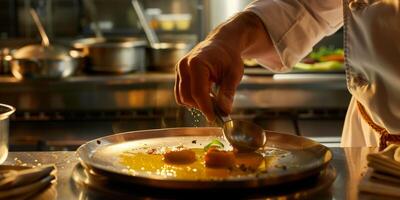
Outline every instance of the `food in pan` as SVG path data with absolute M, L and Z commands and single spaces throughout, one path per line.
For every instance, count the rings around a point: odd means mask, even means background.
M 278 164 L 279 159 L 284 159 L 289 153 L 285 151 L 276 149 L 266 149 L 251 153 L 239 153 L 225 146 L 218 140 L 212 140 L 209 144 L 205 145 L 201 148 L 186 147 L 181 145 L 171 147 L 167 146 L 158 147 L 154 148 L 150 147 L 146 147 L 138 149 L 134 149 L 123 152 L 120 156 L 120 164 L 126 166 L 126 170 L 130 173 L 137 175 L 143 173 L 160 177 L 167 177 L 185 180 L 202 180 L 219 179 L 248 176 L 256 176 L 265 173 L 269 173 L 271 169 L 276 170 L 286 170 L 287 166 L 282 167 Z
M 235 155 L 233 151 L 230 151 L 220 150 L 216 148 L 212 148 L 208 149 L 204 156 L 204 160 L 205 164 L 206 167 L 215 168 L 233 168 L 235 165 Z
M 166 163 L 173 164 L 188 164 L 192 163 L 196 160 L 196 156 L 194 151 L 190 149 L 182 149 L 178 150 L 174 150 L 168 151 L 165 153 L 164 154 L 164 160 Z

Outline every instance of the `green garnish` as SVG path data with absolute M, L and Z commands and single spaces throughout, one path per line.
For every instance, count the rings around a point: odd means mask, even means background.
M 344 50 L 342 49 L 337 49 L 333 47 L 319 47 L 321 48 L 314 50 L 311 54 L 310 52 L 309 57 L 315 60 L 320 61 L 321 57 L 329 55 L 344 55 Z
M 223 143 L 216 139 L 213 140 L 208 144 L 204 147 L 204 151 L 208 151 L 211 148 L 223 149 L 224 147 Z

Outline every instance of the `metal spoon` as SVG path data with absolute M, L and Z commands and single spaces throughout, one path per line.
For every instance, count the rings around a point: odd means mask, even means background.
M 215 98 L 213 98 L 214 110 L 216 117 L 216 122 L 219 126 L 223 128 L 224 135 L 230 144 L 236 149 L 240 152 L 250 152 L 255 151 L 262 147 L 266 144 L 266 134 L 263 128 L 251 122 L 240 120 L 232 120 L 230 116 L 225 114 L 221 111 L 216 103 Z

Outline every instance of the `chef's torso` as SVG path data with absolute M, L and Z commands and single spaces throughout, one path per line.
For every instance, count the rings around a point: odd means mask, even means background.
M 314 45 L 324 37 L 337 31 L 345 23 L 345 44 L 348 87 L 353 96 L 345 122 L 342 138 L 342 146 L 377 146 L 377 136 L 362 118 L 357 110 L 356 102 L 359 101 L 376 124 L 387 129 L 392 134 L 400 134 L 400 0 L 277 0 L 256 0 L 245 9 L 254 13 L 263 21 L 276 52 L 276 56 L 281 62 L 271 62 L 269 55 L 269 48 L 261 49 L 254 56 L 260 63 L 274 71 L 283 71 L 288 69 L 309 53 Z
M 347 67 L 347 78 L 349 90 L 357 101 L 364 105 L 365 108 L 375 123 L 387 129 L 392 134 L 400 134 L 400 0 L 344 0 L 345 47 Z

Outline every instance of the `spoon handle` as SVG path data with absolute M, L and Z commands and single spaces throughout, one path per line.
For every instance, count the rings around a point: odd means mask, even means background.
M 216 122 L 219 126 L 223 127 L 226 122 L 232 121 L 231 117 L 223 112 L 219 107 L 217 104 L 216 98 L 214 94 L 212 94 L 211 99 L 212 99 L 213 107 L 216 118 Z
M 36 11 L 32 8 L 30 9 L 30 13 L 35 23 L 35 24 L 38 29 L 42 39 L 42 42 L 43 46 L 48 47 L 49 47 L 50 43 L 49 39 L 42 24 Z

